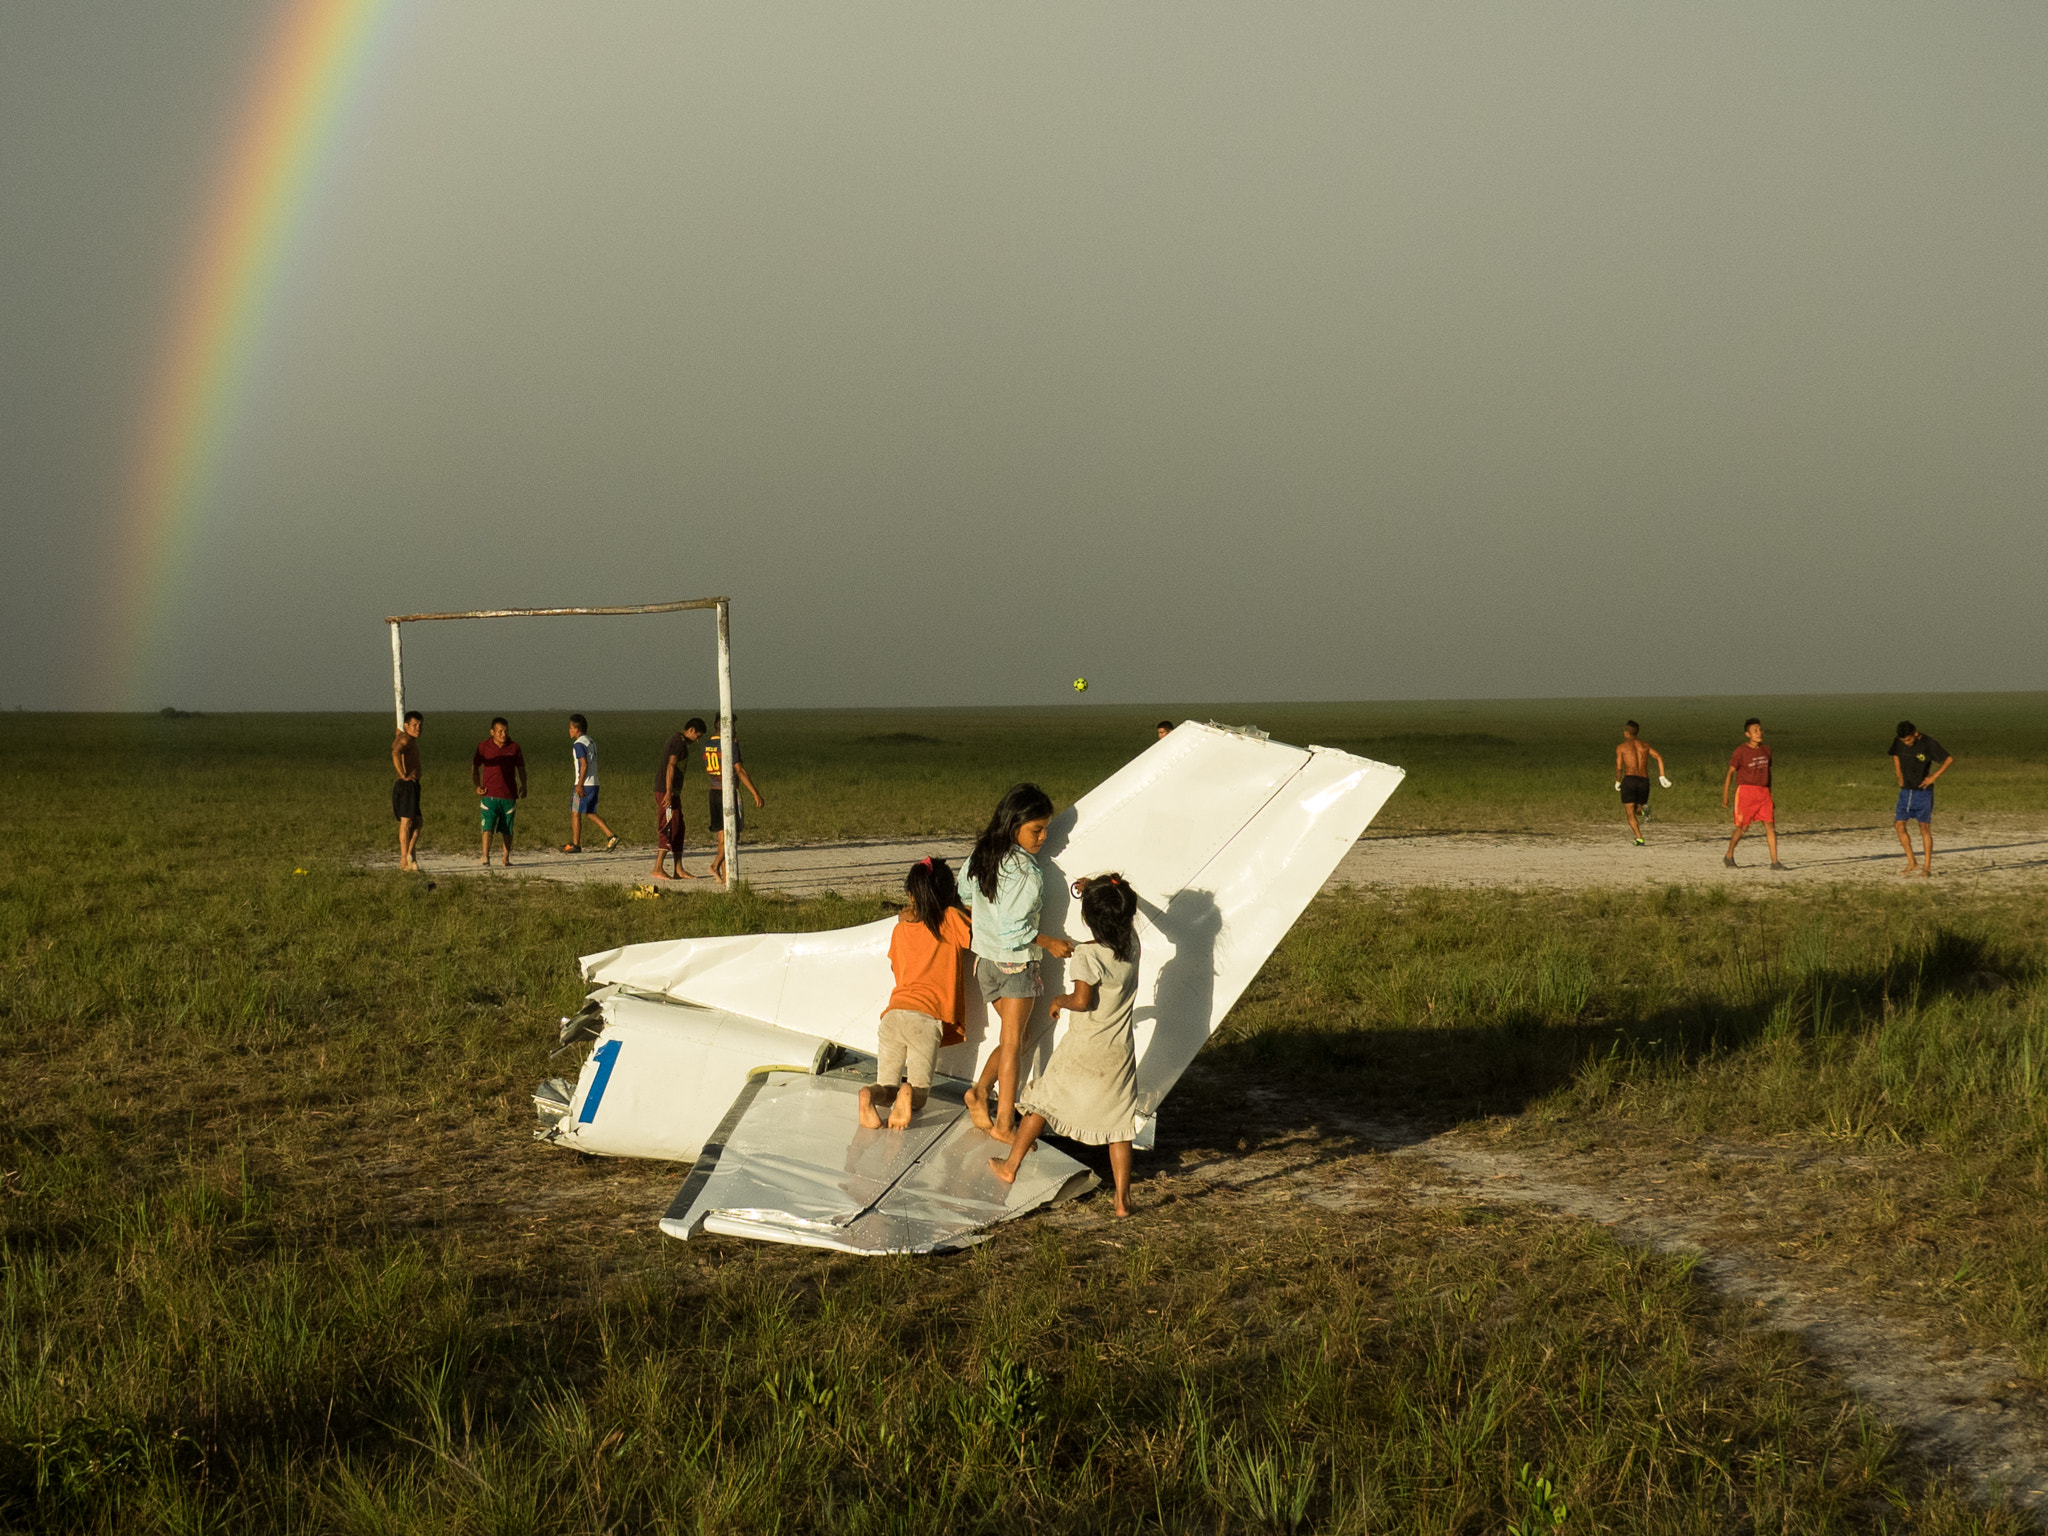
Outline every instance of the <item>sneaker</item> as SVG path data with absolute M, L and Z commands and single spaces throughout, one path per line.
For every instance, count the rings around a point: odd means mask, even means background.
M 1774 860 L 1770 863 L 1769 868 L 1774 871 L 1783 871 L 1787 868 L 1782 863 Z
M 609 852 L 614 850 L 618 845 L 619 839 L 615 834 L 605 844 L 604 851 Z
M 1645 846 L 1645 840 L 1639 836 L 1634 839 L 1635 846 Z
M 1724 855 L 1723 864 L 1727 867 L 1732 868 L 1736 867 L 1736 861 L 1732 855 Z

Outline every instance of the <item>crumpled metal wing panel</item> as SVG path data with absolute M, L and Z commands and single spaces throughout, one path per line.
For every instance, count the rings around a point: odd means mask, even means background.
M 1079 931 L 1068 884 L 1081 875 L 1119 868 L 1145 899 L 1137 1018 L 1142 1105 L 1151 1112 L 1402 778 L 1401 770 L 1328 749 L 1302 748 L 1190 722 L 1144 752 L 1055 819 L 1042 860 L 1046 871 L 1045 926 L 1052 931 Z M 586 977 L 748 1016 L 869 1052 L 876 1049 L 879 1015 L 893 985 L 886 954 L 893 918 L 832 933 L 666 941 L 622 947 L 583 958 Z M 971 1007 L 965 1042 L 941 1052 L 940 1070 L 971 1079 L 998 1043 L 991 1013 Z M 1028 1038 L 1028 1069 L 1042 1066 L 1058 1038 L 1042 999 Z M 1065 990 L 1062 966 L 1047 962 L 1046 998 Z
M 603 1028 L 580 1073 L 566 1113 L 544 1135 L 553 1143 L 592 1154 L 694 1160 L 751 1073 L 768 1066 L 808 1069 L 819 1062 L 829 1043 L 819 1037 L 802 1035 L 722 1010 L 705 1009 L 621 993 L 605 1000 Z
M 1001 1148 L 973 1126 L 956 1099 L 933 1097 L 904 1132 L 862 1129 L 854 1117 L 858 1084 L 845 1079 L 770 1072 L 723 1131 L 712 1169 L 693 1172 L 660 1226 L 669 1235 L 687 1238 L 702 1231 L 867 1254 L 942 1251 L 982 1241 L 989 1228 L 1095 1183 L 1087 1168 L 1050 1145 L 1035 1146 L 1014 1184 L 1003 1185 L 987 1164 Z

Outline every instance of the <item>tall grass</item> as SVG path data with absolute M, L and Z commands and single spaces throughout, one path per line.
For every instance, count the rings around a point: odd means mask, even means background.
M 1952 1275 L 1964 1261 L 1976 1277 L 1956 1300 L 1983 1331 L 2015 1343 L 2037 1366 L 2048 1365 L 2048 972 L 2048 915 L 2032 897 L 1834 890 L 1737 901 L 1720 887 L 1637 896 L 1419 892 L 1407 898 L 1332 897 L 1314 906 L 1241 1002 L 1216 1050 L 1222 1062 L 1329 1082 L 1361 1105 L 1440 1123 L 1490 1115 L 1518 1117 L 1533 1137 L 1630 1128 L 1648 1140 L 1783 1139 L 1884 1157 L 1885 1180 L 1840 1236 L 1876 1276 Z
M 885 903 L 698 893 L 647 903 L 607 889 L 409 879 L 356 865 L 386 835 L 379 760 L 355 755 L 368 722 L 84 721 L 10 738 L 0 766 L 0 1398 L 0 1528 L 24 1531 L 1510 1530 L 2011 1529 L 1929 1478 L 1782 1339 L 1754 1331 L 1675 1264 L 1533 1216 L 1468 1223 L 1462 1210 L 1399 1203 L 1361 1217 L 1249 1194 L 1154 1204 L 1133 1223 L 1029 1222 L 960 1259 L 868 1262 L 724 1241 L 669 1243 L 652 1226 L 676 1179 L 534 1147 L 526 1092 L 548 1070 L 553 1020 L 580 996 L 573 956 L 638 938 L 840 926 L 880 914 Z M 1682 893 L 1648 904 L 1484 896 L 1322 900 L 1283 946 L 1209 1058 L 1217 1082 L 1328 1086 L 1429 1119 L 1516 1113 L 1535 1135 L 1640 1119 L 1931 1148 L 1960 1181 L 1934 1208 L 1978 1243 L 1973 1313 L 1991 1327 L 1993 1297 L 2035 1305 L 2013 1235 L 2037 1198 L 2039 1039 L 2039 918 L 2015 903 L 1942 907 L 1926 892 L 1873 902 L 1804 897 L 1758 909 Z M 1167 1120 L 1183 1148 L 1290 1129 L 1284 1097 L 1219 1112 L 1195 1091 Z M 1033 736 L 975 771 L 1007 782 L 1043 745 Z M 1989 966 L 2017 985 L 1980 995 L 1963 978 Z M 749 750 L 775 796 L 765 727 Z

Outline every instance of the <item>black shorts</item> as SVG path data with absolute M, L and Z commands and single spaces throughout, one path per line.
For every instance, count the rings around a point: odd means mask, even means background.
M 724 824 L 722 798 L 722 791 L 714 788 L 709 794 L 708 830 L 714 834 L 723 830 Z M 743 797 L 736 796 L 736 807 L 739 829 L 743 834 L 745 818 Z
M 1648 776 L 1624 776 L 1620 782 L 1620 795 L 1622 803 L 1646 806 L 1649 800 L 1650 782 Z
M 419 781 L 394 781 L 392 789 L 392 812 L 394 819 L 412 821 L 417 825 L 421 823 L 421 787 Z

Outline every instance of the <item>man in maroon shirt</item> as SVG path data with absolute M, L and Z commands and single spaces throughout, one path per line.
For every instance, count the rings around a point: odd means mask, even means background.
M 473 756 L 472 778 L 479 801 L 482 832 L 480 864 L 488 865 L 493 831 L 503 834 L 503 867 L 510 867 L 513 844 L 514 816 L 518 801 L 527 795 L 526 767 L 520 745 L 510 739 L 508 722 L 501 716 L 492 720 L 489 737 L 479 744 Z
M 1772 752 L 1763 742 L 1762 722 L 1753 716 L 1745 722 L 1745 742 L 1732 751 L 1723 787 L 1723 806 L 1727 807 L 1730 782 L 1736 786 L 1733 832 L 1724 857 L 1724 865 L 1735 868 L 1734 850 L 1752 821 L 1761 821 L 1765 826 L 1772 870 L 1784 870 L 1779 860 L 1771 788 Z

